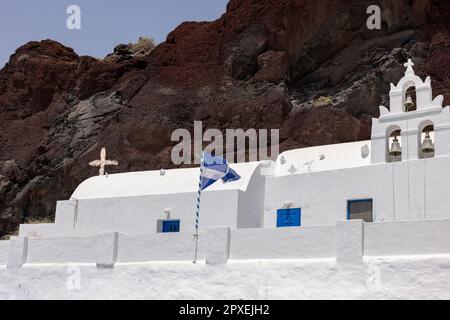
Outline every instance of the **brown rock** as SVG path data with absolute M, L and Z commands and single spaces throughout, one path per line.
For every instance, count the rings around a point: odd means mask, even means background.
M 279 83 L 285 79 L 289 70 L 288 57 L 285 52 L 280 52 L 268 51 L 258 56 L 258 71 L 252 79 L 252 81 L 266 81 L 274 83 Z

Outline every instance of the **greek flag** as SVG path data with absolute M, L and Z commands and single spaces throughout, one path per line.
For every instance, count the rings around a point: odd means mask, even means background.
M 232 181 L 238 181 L 241 177 L 232 169 L 231 169 L 226 160 L 221 157 L 217 156 L 213 156 L 208 153 L 204 153 L 203 158 L 201 172 L 201 190 L 205 189 L 217 181 L 221 179 L 224 183 Z
M 203 151 L 201 161 L 199 183 L 198 187 L 197 200 L 195 222 L 195 232 L 194 236 L 195 246 L 195 250 L 193 263 L 197 262 L 199 227 L 200 203 L 202 191 L 217 181 L 221 179 L 224 183 L 232 181 L 236 181 L 241 178 L 234 170 L 230 168 L 226 160 L 221 157 L 217 156 L 213 156 Z

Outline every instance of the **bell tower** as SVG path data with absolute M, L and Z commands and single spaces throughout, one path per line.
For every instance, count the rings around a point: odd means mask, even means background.
M 443 108 L 443 96 L 439 95 L 433 100 L 430 76 L 423 80 L 414 73 L 414 64 L 410 58 L 405 65 L 406 69 L 404 77 L 399 81 L 397 85 L 391 84 L 389 109 L 380 105 L 380 117 L 372 119 L 371 152 L 372 156 L 371 160 L 372 164 L 412 160 L 450 155 L 450 106 Z

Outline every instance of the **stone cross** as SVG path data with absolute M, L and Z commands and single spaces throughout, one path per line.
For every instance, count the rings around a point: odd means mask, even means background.
M 403 65 L 406 67 L 407 67 L 406 73 L 409 74 L 414 74 L 414 71 L 412 67 L 414 66 L 414 64 L 411 59 L 408 59 L 408 62 Z
M 114 160 L 106 160 L 106 150 L 104 146 L 101 150 L 100 155 L 100 160 L 96 160 L 89 163 L 90 166 L 95 167 L 99 167 L 99 175 L 101 176 L 105 175 L 105 167 L 113 165 L 116 166 L 118 165 L 118 162 Z

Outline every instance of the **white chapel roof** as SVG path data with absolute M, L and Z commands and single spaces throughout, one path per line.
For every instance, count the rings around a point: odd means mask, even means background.
M 195 168 L 175 169 L 166 170 L 163 176 L 160 175 L 160 170 L 111 174 L 107 176 L 98 176 L 92 177 L 86 180 L 79 185 L 72 195 L 70 199 L 83 199 L 114 198 L 139 196 L 197 192 L 199 180 L 199 167 Z M 225 183 L 219 181 L 207 188 L 204 192 L 220 190 L 241 190 L 245 191 L 249 182 L 260 162 L 251 162 L 247 163 L 238 163 L 229 165 L 241 176 L 241 180 Z
M 282 153 L 278 156 L 276 161 L 275 176 L 281 176 L 319 171 L 334 170 L 341 169 L 364 166 L 369 166 L 371 163 L 371 157 L 370 153 L 371 145 L 371 140 L 328 145 L 300 149 L 290 150 Z
M 71 199 L 84 199 L 113 198 L 194 192 L 198 191 L 199 168 L 190 168 L 165 170 L 164 176 L 160 175 L 160 170 L 111 174 L 107 176 L 94 176 L 82 182 L 72 194 Z M 356 167 L 367 166 L 371 164 L 370 150 L 371 146 L 371 140 L 321 146 L 285 151 L 278 156 L 273 170 L 269 170 L 275 177 L 321 171 L 342 169 Z M 224 184 L 220 181 L 207 188 L 205 192 L 221 190 L 246 190 L 251 178 L 257 169 L 264 162 L 250 162 L 246 163 L 234 163 L 229 165 L 241 176 L 240 180 Z

